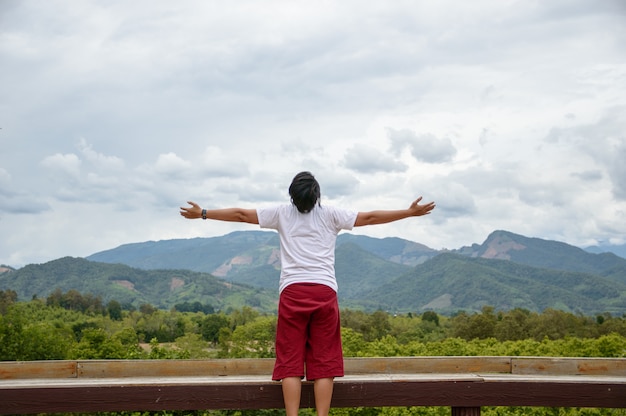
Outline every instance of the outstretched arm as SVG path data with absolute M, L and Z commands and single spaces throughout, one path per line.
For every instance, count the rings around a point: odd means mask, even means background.
M 398 210 L 378 210 L 367 212 L 359 212 L 356 219 L 354 226 L 360 226 L 380 224 L 388 223 L 410 217 L 428 215 L 435 207 L 434 201 L 423 205 L 418 205 L 422 198 L 420 197 L 412 202 L 408 209 Z
M 258 218 L 256 209 L 230 208 L 226 208 L 224 209 L 214 209 L 206 210 L 206 219 L 234 222 L 242 222 L 254 224 L 258 224 Z M 203 209 L 199 205 L 189 200 L 190 207 L 180 207 L 180 214 L 187 219 L 195 219 L 202 218 Z

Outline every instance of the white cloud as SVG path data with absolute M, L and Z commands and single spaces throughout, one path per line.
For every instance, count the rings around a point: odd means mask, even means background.
M 387 133 L 392 143 L 392 147 L 396 152 L 400 152 L 406 147 L 408 147 L 412 156 L 418 161 L 430 163 L 439 163 L 448 162 L 452 160 L 456 153 L 456 149 L 449 138 L 445 138 L 439 139 L 431 134 L 419 134 L 407 129 L 397 130 L 389 128 Z
M 227 154 L 220 148 L 216 146 L 208 146 L 205 150 L 200 161 L 200 169 L 203 175 L 220 178 L 225 177 L 237 177 L 249 175 L 249 169 L 245 161 L 236 154 Z
M 68 154 L 62 154 L 58 153 L 42 159 L 41 165 L 55 172 L 61 172 L 69 176 L 76 178 L 80 177 L 81 161 L 77 155 L 72 153 Z
M 154 168 L 157 173 L 164 175 L 172 175 L 174 176 L 183 175 L 189 170 L 191 165 L 188 161 L 184 160 L 171 151 L 170 153 L 164 154 L 159 155 Z
M 344 156 L 344 166 L 357 172 L 371 174 L 381 172 L 399 172 L 406 171 L 407 167 L 405 164 L 383 151 L 374 147 L 364 144 L 358 144 L 347 150 Z
M 107 156 L 101 153 L 94 151 L 92 145 L 88 144 L 84 138 L 81 138 L 79 142 L 78 147 L 81 152 L 87 161 L 94 165 L 94 167 L 99 168 L 106 170 L 119 170 L 124 168 L 124 162 L 121 158 L 114 156 Z
M 361 209 L 405 207 L 418 194 L 438 203 L 437 210 L 425 220 L 358 230 L 378 236 L 398 235 L 436 247 L 453 248 L 482 240 L 496 227 L 543 238 L 561 238 L 573 244 L 592 241 L 619 241 L 625 234 L 626 72 L 623 25 L 626 9 L 620 0 L 531 2 L 484 0 L 473 2 L 320 2 L 302 5 L 282 2 L 168 2 L 164 1 L 108 2 L 54 0 L 45 1 L 0 2 L 0 112 L 3 116 L 0 134 L 0 234 L 15 236 L 0 243 L 1 263 L 15 264 L 91 252 L 123 243 L 170 237 L 213 235 L 231 230 L 232 223 L 201 227 L 171 216 L 187 198 L 213 206 L 269 204 L 288 201 L 286 189 L 295 172 L 310 169 L 322 183 L 323 201 Z M 107 220 L 95 222 L 75 212 L 96 213 Z M 32 221 L 32 214 L 46 210 L 46 221 Z

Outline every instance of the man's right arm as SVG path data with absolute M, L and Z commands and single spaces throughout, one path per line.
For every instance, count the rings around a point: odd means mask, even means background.
M 428 215 L 435 207 L 434 201 L 423 205 L 418 205 L 422 198 L 422 196 L 412 202 L 409 208 L 401 210 L 378 210 L 366 212 L 358 212 L 354 227 L 369 225 L 383 224 L 392 222 L 406 218 L 417 216 Z

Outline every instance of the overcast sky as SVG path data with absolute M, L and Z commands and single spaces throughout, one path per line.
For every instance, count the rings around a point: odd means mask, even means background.
M 0 263 L 18 267 L 68 256 L 82 257 L 123 244 L 152 240 L 217 236 L 236 230 L 258 230 L 250 225 L 183 220 L 177 208 L 191 199 L 208 208 L 232 206 L 259 207 L 288 201 L 287 188 L 295 173 L 309 169 L 320 180 L 324 203 L 360 210 L 405 208 L 417 195 L 438 205 L 430 216 L 353 231 L 376 237 L 398 236 L 438 249 L 482 243 L 491 231 L 502 229 L 530 237 L 556 240 L 579 246 L 626 243 L 626 4 L 623 0 L 477 1 L 319 1 L 138 1 L 0 0 Z

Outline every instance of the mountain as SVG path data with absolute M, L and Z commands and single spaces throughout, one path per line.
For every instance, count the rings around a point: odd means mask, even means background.
M 505 231 L 493 231 L 482 245 L 474 244 L 468 247 L 463 247 L 452 252 L 472 257 L 507 260 L 525 265 L 539 268 L 589 273 L 607 277 L 620 282 L 626 284 L 626 260 L 612 253 L 593 254 L 579 248 L 560 242 L 526 237 Z
M 443 313 L 452 313 L 459 310 L 480 310 L 482 306 L 489 305 L 501 310 L 520 308 L 536 311 L 552 308 L 585 314 L 606 312 L 622 314 L 626 311 L 626 285 L 612 280 L 587 273 L 545 269 L 527 266 L 505 260 L 474 258 L 452 253 L 444 253 L 423 264 L 416 267 L 408 273 L 365 294 L 372 304 L 387 310 L 403 312 L 433 309 Z
M 591 253 L 598 254 L 610 252 L 619 256 L 619 257 L 626 258 L 626 244 L 618 245 L 602 243 L 594 246 L 585 247 L 585 250 Z
M 228 273 L 228 266 L 240 264 L 250 264 L 260 256 L 269 259 L 273 251 L 279 248 L 278 236 L 275 232 L 257 231 L 241 231 L 231 233 L 225 236 L 206 238 L 182 239 L 143 242 L 123 245 L 113 249 L 100 252 L 87 257 L 88 260 L 107 263 L 119 263 L 143 269 L 184 269 L 201 272 L 211 273 L 217 276 L 223 276 Z
M 131 266 L 146 269 L 161 269 L 168 268 L 186 269 L 209 273 L 230 282 L 245 284 L 278 291 L 279 265 L 279 241 L 277 233 L 269 231 L 238 231 L 220 237 L 160 241 L 125 245 L 89 256 L 88 260 L 110 263 L 121 263 Z M 440 253 L 421 244 L 398 238 L 389 238 L 379 239 L 361 235 L 339 234 L 336 246 L 336 275 L 341 287 L 339 294 L 339 299 L 358 299 L 359 293 L 393 279 L 416 265 L 424 262 Z
M 381 239 L 345 233 L 338 235 L 336 251 L 336 273 L 339 284 L 339 297 L 342 307 L 370 310 L 381 309 L 395 312 L 433 310 L 442 313 L 454 313 L 460 310 L 478 311 L 484 305 L 492 305 L 499 309 L 523 308 L 535 311 L 552 308 L 588 314 L 608 312 L 626 315 L 626 260 L 610 253 L 594 254 L 564 243 L 521 236 L 505 231 L 493 231 L 483 243 L 450 251 L 437 251 L 415 242 L 396 238 Z M 17 291 L 22 299 L 37 295 L 41 297 L 58 287 L 64 290 L 74 289 L 135 304 L 145 302 L 161 307 L 170 307 L 177 303 L 199 301 L 220 309 L 246 304 L 268 310 L 275 308 L 279 271 L 279 242 L 276 232 L 260 231 L 240 231 L 218 237 L 128 244 L 81 259 L 62 259 L 41 265 L 30 265 L 18 270 L 0 273 L 0 289 L 9 288 Z
M 240 308 L 245 305 L 253 306 L 262 311 L 270 312 L 276 310 L 277 298 L 275 291 L 268 291 L 250 286 L 228 283 L 209 274 L 183 270 L 142 270 L 119 264 L 99 263 L 80 258 L 66 257 L 43 264 L 29 265 L 17 270 L 0 274 L 0 289 L 11 289 L 16 291 L 20 300 L 30 299 L 34 296 L 45 298 L 58 287 L 64 293 L 71 289 L 101 297 L 105 303 L 113 299 L 121 303 L 137 307 L 145 303 L 161 308 L 168 309 L 179 303 L 199 301 L 203 304 L 209 304 L 215 309 Z
M 337 247 L 350 243 L 354 244 L 362 249 L 388 261 L 405 265 L 412 266 L 422 263 L 439 254 L 439 251 L 433 249 L 421 244 L 395 237 L 389 237 L 380 239 L 371 237 L 346 233 L 343 233 L 338 236 L 337 243 Z
M 210 273 L 219 276 L 225 276 L 238 267 L 261 263 L 274 265 L 278 271 L 278 259 L 279 241 L 277 233 L 272 231 L 236 231 L 223 236 L 204 238 L 165 240 L 128 244 L 90 255 L 85 259 L 108 263 L 120 263 L 144 269 L 179 268 Z M 342 233 L 337 237 L 337 249 L 344 244 L 351 243 L 387 261 L 412 266 L 422 263 L 438 254 L 438 251 L 418 243 L 398 238 L 385 238 L 381 239 L 365 236 Z

